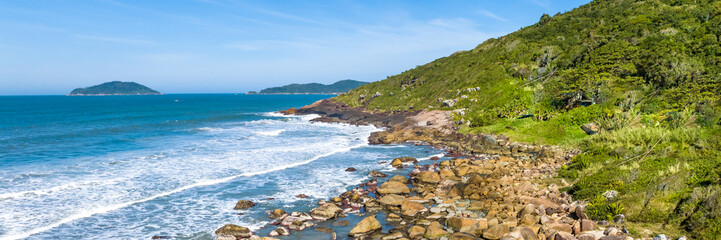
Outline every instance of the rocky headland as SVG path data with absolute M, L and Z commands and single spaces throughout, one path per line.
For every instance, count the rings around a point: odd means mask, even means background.
M 429 145 L 447 150 L 444 160 L 433 158 L 421 164 L 414 158 L 400 156 L 390 162 L 380 162 L 407 171 L 402 175 L 390 176 L 374 171 L 370 172 L 371 180 L 334 198 L 318 201 L 318 206 L 308 212 L 287 212 L 282 209 L 268 209 L 268 217 L 275 220 L 273 229 L 267 237 L 258 236 L 245 227 L 228 224 L 217 230 L 217 240 L 294 238 L 294 232 L 310 229 L 327 233 L 327 239 L 447 239 L 451 240 L 480 239 L 534 240 L 538 239 L 561 240 L 669 239 L 664 235 L 653 235 L 649 232 L 631 233 L 624 227 L 625 217 L 621 214 L 613 216 L 613 221 L 593 221 L 585 212 L 587 202 L 575 200 L 561 189 L 571 185 L 557 176 L 557 171 L 574 157 L 579 151 L 555 146 L 543 146 L 514 142 L 502 135 L 469 135 L 457 133 L 449 113 L 442 111 L 418 111 L 372 112 L 329 100 L 322 100 L 304 108 L 281 111 L 286 114 L 317 114 L 321 116 L 313 121 L 358 124 L 370 124 L 386 128 L 383 132 L 374 133 L 368 140 L 372 144 L 407 143 Z M 252 202 L 241 200 L 235 209 L 246 209 L 254 206 Z M 349 215 L 361 216 L 363 220 L 351 222 L 343 219 Z M 333 228 L 350 224 L 351 230 L 340 233 Z M 316 226 L 324 221 L 332 221 L 331 227 Z

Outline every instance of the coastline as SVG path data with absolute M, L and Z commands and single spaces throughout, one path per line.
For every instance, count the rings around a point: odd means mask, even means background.
M 624 215 L 615 216 L 613 221 L 592 221 L 584 212 L 587 202 L 575 201 L 561 189 L 570 186 L 565 180 L 556 177 L 558 170 L 578 154 L 577 150 L 512 142 L 506 136 L 484 135 L 469 135 L 457 133 L 448 113 L 440 111 L 369 112 L 362 108 L 354 108 L 326 99 L 302 108 L 279 111 L 284 114 L 306 115 L 315 114 L 322 116 L 311 121 L 360 125 L 374 125 L 386 129 L 369 136 L 369 144 L 385 144 L 408 143 L 445 149 L 448 160 L 440 160 L 436 157 L 420 164 L 417 159 L 401 156 L 390 162 L 380 162 L 378 166 L 411 170 L 406 174 L 390 176 L 374 171 L 370 173 L 372 179 L 334 198 L 319 201 L 317 207 L 307 212 L 287 212 L 282 209 L 267 209 L 269 219 L 276 222 L 267 227 L 276 228 L 266 237 L 254 235 L 248 228 L 229 224 L 216 230 L 217 240 L 244 239 L 273 239 L 280 238 L 297 239 L 302 231 L 326 232 L 328 239 L 592 239 L 633 239 L 624 228 Z M 255 205 L 241 200 L 235 209 L 243 209 Z M 351 222 L 345 220 L 348 215 L 360 216 L 363 220 Z M 346 225 L 351 226 L 351 230 L 339 228 Z

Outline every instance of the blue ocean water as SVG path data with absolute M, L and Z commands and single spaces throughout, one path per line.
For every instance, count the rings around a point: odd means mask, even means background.
M 149 239 L 154 236 L 166 236 L 176 239 L 214 239 L 214 230 L 228 222 L 249 227 L 262 235 L 271 229 L 261 229 L 270 221 L 264 211 L 281 207 L 289 211 L 306 211 L 315 206 L 318 199 L 327 199 L 369 179 L 367 174 L 369 170 L 398 171 L 377 163 L 401 156 L 411 156 L 423 159 L 440 154 L 439 150 L 407 145 L 369 146 L 366 139 L 376 127 L 308 122 L 314 116 L 284 116 L 273 112 L 292 107 L 299 107 L 330 96 L 326 95 L 294 95 L 173 94 L 156 96 L 109 96 L 95 97 L 41 96 L 0 96 L 0 239 Z M 240 214 L 232 208 L 239 199 L 258 201 L 257 206 Z M 304 233 L 311 239 L 322 238 L 314 233 Z M 355 172 L 344 172 L 348 166 L 360 170 Z M 297 194 L 307 194 L 310 198 L 298 199 Z

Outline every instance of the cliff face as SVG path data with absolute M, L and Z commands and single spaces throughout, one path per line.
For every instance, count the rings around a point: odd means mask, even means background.
M 113 81 L 85 88 L 78 88 L 73 90 L 69 95 L 72 96 L 100 95 L 160 95 L 161 93 L 157 91 L 140 84 L 132 82 Z

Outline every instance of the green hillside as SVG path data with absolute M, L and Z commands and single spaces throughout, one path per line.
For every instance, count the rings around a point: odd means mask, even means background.
M 279 87 L 267 88 L 260 91 L 261 94 L 297 94 L 320 93 L 330 94 L 339 93 L 343 93 L 363 85 L 367 84 L 367 82 L 353 80 L 347 79 L 349 80 L 342 80 L 329 85 L 321 84 L 317 83 L 301 84 L 292 84 Z
M 76 95 L 156 95 L 160 94 L 159 92 L 137 83 L 131 82 L 112 81 L 90 87 L 74 89 L 69 95 L 73 96 Z
M 590 200 L 589 212 L 595 219 L 607 219 L 618 213 L 624 213 L 633 226 L 669 231 L 679 231 L 694 237 L 712 239 L 721 234 L 721 122 L 721 40 L 721 1 L 697 0 L 651 0 L 645 1 L 599 0 L 555 16 L 543 15 L 538 23 L 502 37 L 488 40 L 469 51 L 461 51 L 378 82 L 371 83 L 337 97 L 337 101 L 378 111 L 414 109 L 434 109 L 453 110 L 462 132 L 504 134 L 517 141 L 563 145 L 580 149 L 584 151 L 561 171 L 561 176 L 575 183 L 568 191 L 577 198 Z M 601 132 L 589 136 L 579 126 L 588 123 L 597 124 Z M 608 191 L 619 191 L 619 197 L 607 199 L 601 195 Z

